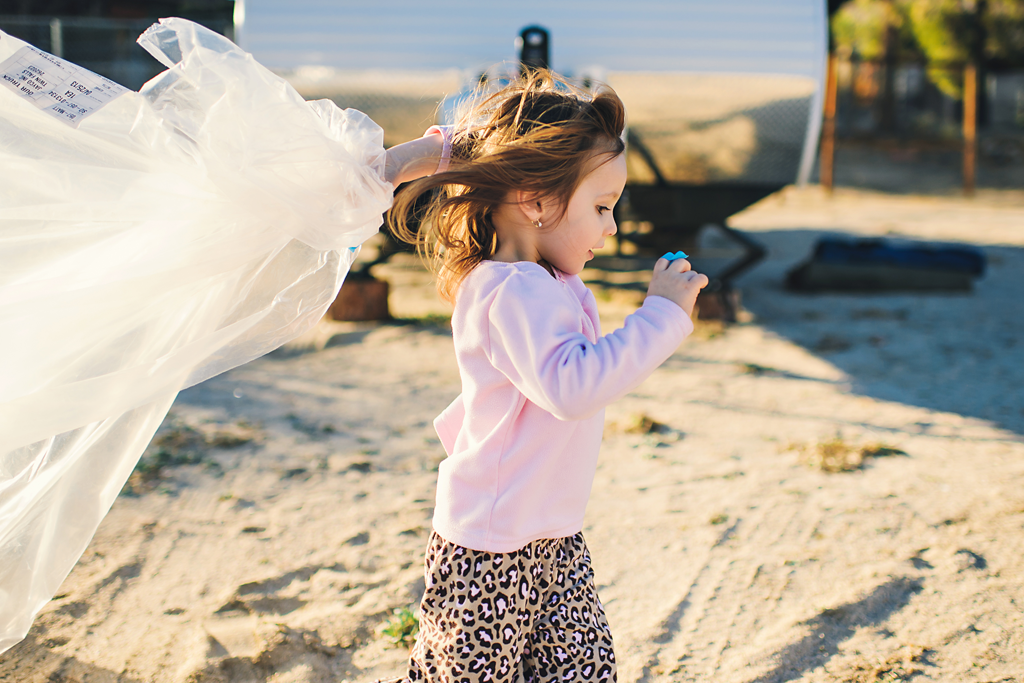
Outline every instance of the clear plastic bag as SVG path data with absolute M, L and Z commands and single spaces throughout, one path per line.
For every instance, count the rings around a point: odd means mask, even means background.
M 180 389 L 267 353 L 315 324 L 335 296 L 361 242 L 377 231 L 394 189 L 384 178 L 383 131 L 364 115 L 326 101 L 307 103 L 288 85 L 222 36 L 182 19 L 165 19 L 145 32 L 138 42 L 169 68 L 135 93 L 38 51 L 0 31 L 0 165 L 0 652 L 19 641 L 79 558 Z

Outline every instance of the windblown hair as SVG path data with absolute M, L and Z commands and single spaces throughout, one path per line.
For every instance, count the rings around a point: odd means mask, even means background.
M 399 193 L 389 214 L 389 227 L 397 238 L 417 246 L 419 253 L 428 259 L 436 274 L 439 295 L 453 303 L 460 283 L 480 262 L 493 256 L 499 245 L 491 215 L 516 189 L 550 199 L 562 212 L 590 169 L 593 156 L 605 154 L 609 161 L 623 151 L 624 107 L 617 95 L 607 88 L 592 94 L 578 88 L 548 70 L 530 70 L 525 76 L 490 94 L 482 86 L 459 117 L 453 133 L 450 167 L 446 172 L 416 180 Z M 417 200 L 427 193 L 432 193 L 426 203 Z

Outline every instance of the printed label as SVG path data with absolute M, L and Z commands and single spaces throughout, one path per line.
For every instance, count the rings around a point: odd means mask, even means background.
M 0 81 L 23 97 L 32 101 L 41 109 L 70 125 L 77 128 L 81 121 L 129 89 L 106 78 L 31 46 L 24 46 L 0 64 Z

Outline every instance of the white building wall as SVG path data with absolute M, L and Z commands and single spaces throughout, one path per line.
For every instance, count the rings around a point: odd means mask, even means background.
M 390 0 L 355 2 L 323 0 L 237 0 L 242 20 L 237 31 L 241 45 L 269 68 L 287 69 L 316 64 L 340 69 L 477 70 L 517 57 L 513 41 L 523 27 L 537 23 L 552 32 L 552 68 L 566 74 L 597 67 L 609 70 L 796 74 L 816 78 L 820 64 L 824 0 L 624 0 L 527 0 L 495 2 L 464 0 Z
M 384 127 L 389 145 L 414 137 L 435 120 L 437 103 L 502 61 L 513 67 L 518 58 L 515 40 L 524 27 L 537 24 L 551 32 L 551 68 L 569 77 L 590 76 L 613 86 L 627 105 L 632 133 L 647 140 L 664 176 L 675 182 L 739 181 L 784 184 L 809 175 L 817 146 L 827 37 L 825 0 L 505 0 L 501 3 L 481 0 L 388 0 L 355 2 L 334 0 L 236 0 L 236 38 L 262 64 L 282 72 L 306 97 L 329 97 L 342 106 L 351 106 L 367 112 Z M 630 178 L 639 182 L 639 169 Z

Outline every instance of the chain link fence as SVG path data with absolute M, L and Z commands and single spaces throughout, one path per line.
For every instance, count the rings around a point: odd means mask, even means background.
M 59 18 L 0 15 L 0 30 L 25 41 L 40 49 L 70 61 L 106 77 L 130 89 L 137 90 L 149 79 L 165 69 L 136 43 L 136 38 L 154 22 L 149 19 L 118 19 L 77 17 Z M 230 38 L 233 31 L 230 25 L 221 28 L 221 32 Z
M 608 81 L 625 102 L 631 139 L 639 143 L 643 160 L 636 154 L 627 155 L 631 184 L 679 183 L 701 185 L 709 183 L 738 183 L 781 186 L 795 181 L 810 121 L 815 84 L 810 78 L 768 75 L 671 73 L 611 73 Z
M 931 141 L 958 141 L 962 135 L 963 105 L 962 98 L 964 64 L 937 65 L 840 60 L 837 65 L 836 133 L 838 138 L 859 139 L 886 137 Z M 979 84 L 979 133 L 1024 138 L 1024 71 L 1002 71 L 983 74 Z

